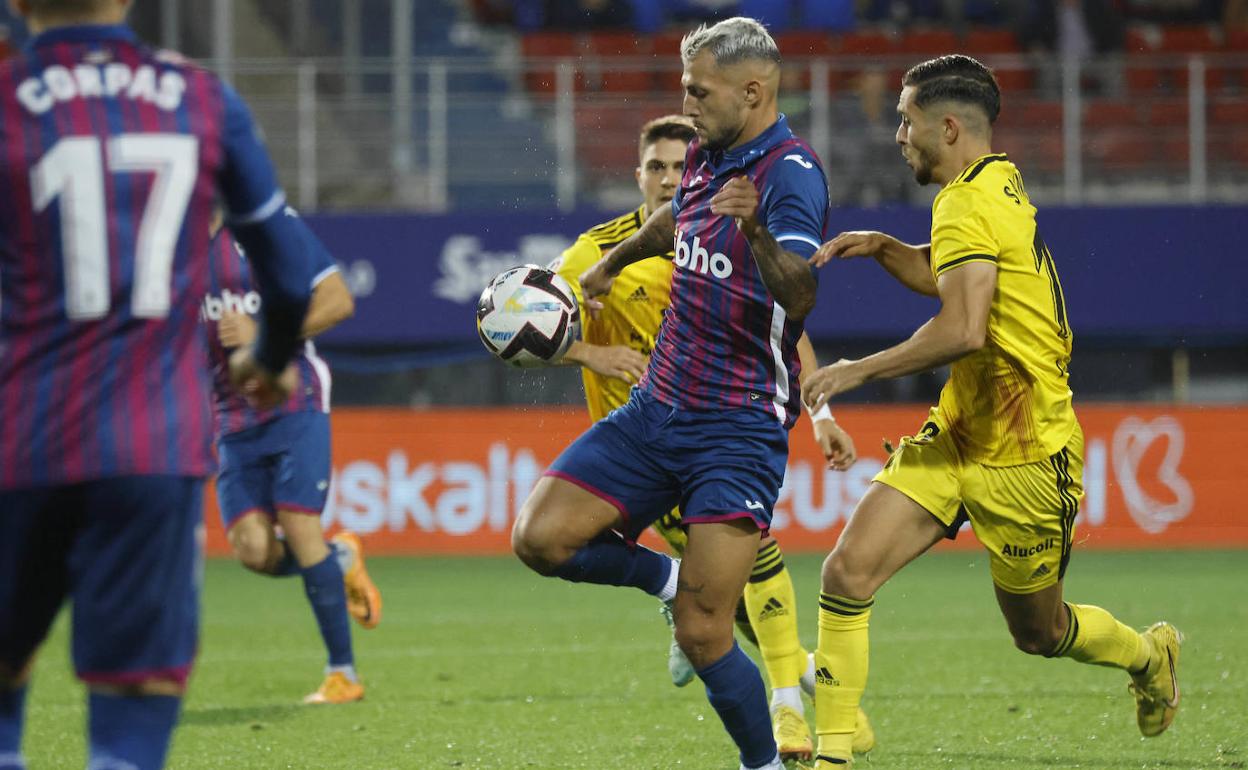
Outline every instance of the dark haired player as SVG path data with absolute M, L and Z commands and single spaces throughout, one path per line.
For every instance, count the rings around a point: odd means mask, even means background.
M 868 621 L 876 590 L 901 568 L 968 521 L 987 550 L 998 602 L 1017 647 L 1027 653 L 1125 669 L 1131 674 L 1139 727 L 1145 736 L 1158 735 L 1169 726 L 1180 700 L 1175 672 L 1181 637 L 1170 623 L 1156 623 L 1141 635 L 1099 607 L 1063 602 L 1062 588 L 1082 486 L 1083 438 L 1073 407 L 1068 375 L 1072 337 L 1054 259 L 1037 230 L 1034 212 L 1016 165 L 991 149 L 991 127 L 1000 109 L 1000 90 L 991 72 L 969 56 L 951 55 L 920 63 L 904 75 L 897 139 L 918 183 L 943 186 L 933 203 L 931 243 L 915 247 L 878 232 L 845 232 L 822 246 L 811 261 L 819 267 L 834 258 L 873 256 L 906 287 L 940 299 L 940 312 L 901 344 L 857 361 L 841 360 L 809 376 L 803 396 L 811 409 L 870 380 L 901 376 L 952 364 L 951 376 L 918 434 L 904 438 L 859 504 L 823 568 L 816 670 L 817 767 L 825 770 L 849 764 L 856 709 L 866 683 L 868 664 Z

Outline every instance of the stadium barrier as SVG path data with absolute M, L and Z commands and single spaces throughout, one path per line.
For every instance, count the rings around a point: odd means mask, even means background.
M 371 554 L 500 554 L 509 552 L 509 528 L 526 495 L 549 462 L 589 424 L 583 410 L 539 408 L 418 411 L 346 408 L 333 413 L 334 474 L 324 521 L 329 528 L 347 527 L 361 534 Z M 1150 405 L 1082 405 L 1078 408 L 1086 439 L 1085 488 L 1075 541 L 1083 548 L 1248 547 L 1248 519 L 1242 515 L 1240 494 L 1248 467 L 1241 452 L 1248 443 L 1248 407 L 1170 407 Z M 861 460 L 846 474 L 826 470 L 804 416 L 791 435 L 791 453 L 785 485 L 775 513 L 774 530 L 788 552 L 830 550 L 857 501 L 885 460 L 882 440 L 914 433 L 925 419 L 926 406 L 840 407 L 836 417 L 855 439 Z M 229 552 L 211 493 L 206 511 L 209 553 L 220 555 Z M 977 547 L 969 528 L 945 548 Z

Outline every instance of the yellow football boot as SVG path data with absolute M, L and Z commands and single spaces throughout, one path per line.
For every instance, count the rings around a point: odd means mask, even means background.
M 800 712 L 789 706 L 778 706 L 772 714 L 773 733 L 781 760 L 809 760 L 813 754 L 813 744 L 809 728 L 805 718 Z
M 1142 634 L 1152 647 L 1152 653 L 1148 667 L 1140 675 L 1132 675 L 1132 682 L 1127 686 L 1135 697 L 1137 704 L 1137 722 L 1141 733 L 1146 737 L 1158 736 L 1169 727 L 1178 709 L 1180 702 L 1180 688 L 1177 676 L 1177 668 L 1183 635 L 1172 625 L 1164 621 L 1153 624 Z
M 364 629 L 376 628 L 381 619 L 382 602 L 380 592 L 367 573 L 364 562 L 362 543 L 359 537 L 351 532 L 342 532 L 331 537 L 331 542 L 347 549 L 352 554 L 352 564 L 344 575 L 348 612 Z
M 326 677 L 318 689 L 314 692 L 304 697 L 303 703 L 309 705 L 332 704 L 342 704 L 362 700 L 364 696 L 364 688 L 360 683 L 351 681 L 346 675 L 340 672 L 331 672 Z
M 876 743 L 875 734 L 866 714 L 860 706 L 857 712 L 857 718 L 855 730 L 852 741 L 852 752 L 860 754 L 867 753 L 875 747 Z

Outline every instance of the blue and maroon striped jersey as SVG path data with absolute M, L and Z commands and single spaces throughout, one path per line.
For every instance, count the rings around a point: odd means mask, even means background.
M 785 250 L 808 258 L 826 238 L 830 212 L 826 178 L 817 157 L 807 144 L 794 136 L 783 115 L 763 134 L 742 146 L 724 151 L 703 150 L 697 140 L 690 146 L 681 185 L 672 203 L 676 223 L 674 271 L 670 305 L 641 387 L 666 404 L 692 409 L 753 408 L 767 409 L 790 428 L 799 414 L 796 343 L 802 332 L 802 324 L 789 319 L 763 283 L 748 242 L 732 218 L 711 214 L 710 199 L 732 178 L 744 175 L 752 180 L 760 194 L 759 219 Z
M 305 340 L 292 362 L 299 371 L 299 383 L 285 404 L 275 408 L 263 410 L 254 407 L 230 384 L 228 362 L 231 351 L 221 344 L 217 331 L 217 323 L 226 312 L 242 313 L 255 318 L 261 307 L 262 300 L 254 282 L 247 260 L 227 229 L 222 228 L 213 238 L 210 247 L 210 283 L 200 307 L 200 319 L 207 325 L 208 343 L 208 362 L 213 378 L 214 414 L 217 438 L 251 428 L 285 414 L 307 411 L 330 412 L 331 377 L 328 365 L 318 356 L 312 340 Z M 323 249 L 312 249 L 312 260 L 317 274 L 312 287 L 339 268 Z
M 208 232 L 215 202 L 220 194 L 235 221 L 262 228 L 285 201 L 246 107 L 218 78 L 173 53 L 146 48 L 123 26 L 56 27 L 32 39 L 22 54 L 0 63 L 0 427 L 0 489 L 63 484 L 134 474 L 206 475 L 213 470 L 211 392 L 198 307 L 208 288 Z M 266 270 L 283 269 L 303 276 L 299 262 L 285 253 L 266 261 Z

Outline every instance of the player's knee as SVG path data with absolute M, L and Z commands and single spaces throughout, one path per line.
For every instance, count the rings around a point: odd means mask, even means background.
M 229 530 L 229 538 L 233 552 L 238 560 L 244 567 L 257 572 L 266 572 L 270 567 L 272 544 L 270 535 L 265 527 L 253 525 L 250 521 L 245 519 Z
M 1012 628 L 1011 632 L 1016 648 L 1027 654 L 1046 656 L 1050 655 L 1060 642 L 1062 637 L 1056 628 L 1048 628 L 1036 626 L 1021 628 Z
M 560 550 L 552 528 L 543 524 L 540 517 L 526 504 L 513 525 L 511 536 L 512 550 L 523 563 L 540 574 L 551 575 L 563 560 L 559 558 Z
M 854 558 L 838 546 L 826 558 L 823 564 L 821 578 L 823 592 L 854 599 L 868 599 L 873 595 L 878 587 L 878 582 L 872 571 L 855 562 Z
M 733 612 L 713 612 L 700 608 L 683 608 L 676 618 L 674 636 L 681 649 L 694 667 L 698 669 L 703 668 L 713 663 L 731 649 L 733 638 Z

